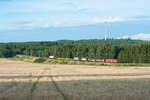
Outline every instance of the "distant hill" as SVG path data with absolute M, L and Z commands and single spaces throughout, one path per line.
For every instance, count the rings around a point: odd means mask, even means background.
M 95 44 L 99 45 L 104 44 L 113 44 L 117 45 L 122 44 L 132 44 L 145 43 L 150 41 L 137 40 L 127 39 L 109 39 L 105 41 L 104 39 L 92 39 L 90 40 L 61 40 L 57 41 L 58 43 L 69 44 Z
M 103 39 L 92 39 L 86 40 L 86 39 L 84 40 L 65 40 L 51 41 L 37 41 L 37 42 L 35 41 L 31 42 L 33 41 L 29 42 L 16 42 L 4 43 L 0 43 L 1 44 L 23 44 L 21 43 L 26 44 L 31 44 L 29 43 L 36 44 L 34 45 L 41 43 L 39 44 L 46 45 L 55 45 L 70 44 L 82 44 L 86 45 L 90 44 L 99 45 L 109 44 L 112 45 L 110 44 L 117 45 L 132 44 L 139 44 L 146 43 L 150 43 L 150 41 L 139 40 L 125 39 L 107 39 L 106 41 Z

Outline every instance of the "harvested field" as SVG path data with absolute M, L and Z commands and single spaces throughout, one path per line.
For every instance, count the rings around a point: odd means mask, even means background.
M 150 84 L 149 86 L 150 80 L 150 67 L 114 67 L 85 66 L 77 65 L 63 65 L 41 64 L 29 63 L 17 61 L 12 61 L 5 59 L 0 59 L 0 100 L 150 100 Z

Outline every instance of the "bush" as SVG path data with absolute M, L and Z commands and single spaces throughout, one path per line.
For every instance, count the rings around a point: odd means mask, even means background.
M 61 61 L 61 62 L 58 63 L 60 64 L 69 64 L 65 61 Z
M 40 58 L 33 61 L 36 63 L 42 63 L 46 61 L 46 59 L 42 58 Z

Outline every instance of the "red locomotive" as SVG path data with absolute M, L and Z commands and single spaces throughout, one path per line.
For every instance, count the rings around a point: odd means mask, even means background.
M 116 59 L 95 59 L 95 62 L 100 62 L 113 63 L 118 63 L 118 60 Z
M 105 59 L 105 62 L 113 63 L 117 63 L 119 61 L 116 59 Z

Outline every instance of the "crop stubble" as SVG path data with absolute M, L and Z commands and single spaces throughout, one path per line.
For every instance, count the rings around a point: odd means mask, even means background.
M 24 62 L 12 61 L 5 59 L 0 59 L 0 100 L 109 100 L 107 99 L 116 100 L 146 100 L 150 99 L 150 88 L 149 84 L 150 80 L 150 68 L 148 67 L 107 67 L 90 66 L 72 65 L 56 65 L 40 64 L 28 63 Z

